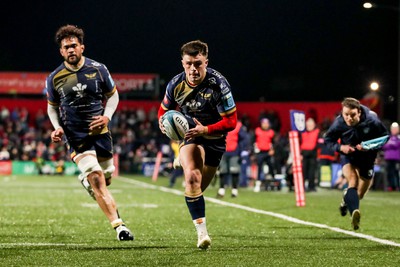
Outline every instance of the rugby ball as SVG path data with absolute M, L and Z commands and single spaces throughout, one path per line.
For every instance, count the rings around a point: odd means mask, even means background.
M 183 114 L 175 110 L 169 110 L 163 115 L 162 120 L 162 124 L 165 130 L 167 136 L 171 139 L 176 141 L 183 140 L 185 134 L 189 129 L 189 125 L 187 120 Z

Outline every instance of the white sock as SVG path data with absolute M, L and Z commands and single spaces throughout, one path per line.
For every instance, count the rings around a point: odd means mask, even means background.
M 208 232 L 206 226 L 206 219 L 207 218 L 203 217 L 195 220 L 193 220 L 193 222 L 197 231 L 198 236 L 199 238 L 208 235 Z
M 218 193 L 219 195 L 224 196 L 225 194 L 225 188 L 219 188 Z
M 111 224 L 114 229 L 118 227 L 119 226 L 124 224 L 122 220 L 122 219 L 119 218 L 111 222 Z
M 232 195 L 233 195 L 237 196 L 238 194 L 238 189 L 237 188 L 233 188 L 232 191 Z

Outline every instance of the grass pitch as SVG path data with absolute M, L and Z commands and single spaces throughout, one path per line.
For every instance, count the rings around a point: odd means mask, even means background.
M 296 207 L 294 194 L 283 188 L 282 191 L 253 193 L 250 189 L 239 189 L 239 198 L 230 198 L 229 191 L 223 200 L 215 199 L 217 188 L 211 187 L 205 191 L 207 223 L 212 242 L 211 248 L 205 252 L 196 248 L 197 236 L 183 197 L 183 188 L 178 186 L 174 189 L 166 188 L 168 178 L 162 177 L 155 183 L 149 177 L 135 176 L 115 178 L 110 188 L 117 202 L 121 216 L 135 235 L 134 242 L 121 242 L 116 239 L 116 234 L 101 211 L 80 185 L 76 177 L 44 176 L 2 176 L 0 194 L 0 266 L 399 266 L 400 256 L 400 193 L 371 191 L 361 202 L 361 228 L 358 232 L 351 231 L 350 216 L 340 217 L 338 208 L 341 196 L 340 191 L 323 189 L 306 195 L 306 207 Z

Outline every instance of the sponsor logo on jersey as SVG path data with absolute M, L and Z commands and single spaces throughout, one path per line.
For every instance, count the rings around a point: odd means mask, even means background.
M 201 97 L 206 100 L 207 100 L 211 99 L 212 94 L 211 93 L 207 93 L 199 92 L 200 97 Z
M 96 73 L 86 74 L 85 75 L 88 80 L 91 80 L 96 78 L 97 73 L 95 72 Z
M 94 61 L 93 60 L 92 65 L 96 67 L 100 67 L 102 65 L 99 63 Z
M 231 93 L 229 93 L 227 94 L 222 97 L 222 101 L 225 109 L 229 110 L 230 109 L 234 107 L 235 105 L 233 98 Z
M 218 72 L 214 70 L 212 72 L 213 75 L 220 79 L 223 79 L 224 78 L 221 73 Z
M 213 77 L 212 77 L 208 79 L 208 81 L 210 85 L 215 84 L 217 83 L 215 78 Z

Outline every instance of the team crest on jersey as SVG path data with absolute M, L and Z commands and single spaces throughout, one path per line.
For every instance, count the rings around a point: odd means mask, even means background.
M 367 127 L 363 129 L 363 132 L 366 134 L 370 132 L 370 129 L 371 128 Z
M 77 85 L 72 88 L 76 93 L 77 91 L 77 97 L 83 97 L 84 95 L 84 91 L 87 87 L 87 85 L 85 84 L 81 85 L 83 84 L 79 83 Z
M 95 73 L 87 74 L 85 74 L 85 77 L 89 80 L 95 79 L 97 74 L 96 71 Z
M 189 107 L 190 110 L 193 111 L 197 111 L 198 109 L 201 105 L 201 103 L 200 102 L 196 102 L 193 98 L 191 101 L 186 103 L 186 106 Z

